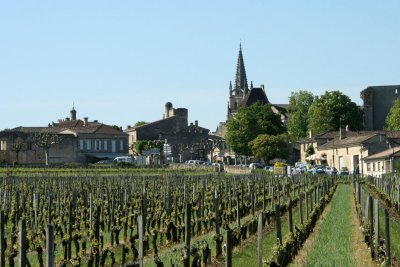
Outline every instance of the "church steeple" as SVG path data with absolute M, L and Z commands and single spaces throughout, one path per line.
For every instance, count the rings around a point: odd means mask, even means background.
M 235 90 L 234 88 L 235 95 L 242 95 L 243 93 L 248 91 L 248 87 L 246 74 L 243 57 L 242 53 L 241 42 L 240 44 L 239 54 L 238 56 L 237 67 L 235 81 Z

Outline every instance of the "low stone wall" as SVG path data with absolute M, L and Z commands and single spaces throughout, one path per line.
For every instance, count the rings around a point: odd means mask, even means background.
M 178 163 L 170 163 L 169 166 L 169 168 L 174 169 L 188 169 L 192 170 L 197 169 L 202 169 L 206 170 L 213 171 L 215 170 L 215 166 L 204 165 L 200 164 L 196 164 Z
M 247 167 L 242 167 L 230 165 L 226 165 L 224 166 L 224 170 L 226 173 L 237 174 L 249 174 L 251 173 L 251 169 Z

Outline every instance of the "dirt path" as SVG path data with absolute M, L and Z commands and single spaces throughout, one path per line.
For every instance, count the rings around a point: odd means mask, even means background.
M 351 205 L 350 218 L 351 228 L 352 244 L 352 248 L 353 258 L 356 259 L 356 266 L 358 267 L 371 266 L 375 266 L 372 261 L 372 259 L 367 245 L 364 241 L 364 237 L 362 234 L 360 227 L 360 222 L 356 210 L 356 206 L 354 196 L 354 188 L 351 189 L 352 194 L 350 194 L 350 198 L 349 200 Z
M 308 255 L 317 237 L 320 230 L 321 226 L 325 220 L 331 209 L 331 201 L 325 208 L 319 219 L 316 224 L 312 232 L 307 239 L 302 248 L 298 253 L 293 261 L 289 266 L 306 266 L 307 262 Z

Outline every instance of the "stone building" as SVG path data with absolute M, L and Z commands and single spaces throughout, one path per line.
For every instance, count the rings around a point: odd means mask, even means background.
M 229 96 L 227 110 L 227 121 L 233 118 L 241 107 L 246 107 L 258 102 L 262 104 L 271 104 L 271 108 L 273 112 L 277 114 L 281 117 L 281 121 L 285 124 L 287 121 L 288 115 L 287 110 L 288 104 L 272 104 L 268 99 L 266 94 L 264 85 L 262 84 L 258 87 L 253 87 L 252 81 L 249 88 L 247 78 L 241 45 L 240 45 L 236 69 L 235 80 L 234 86 L 232 85 L 232 81 L 230 81 L 229 86 Z M 217 136 L 225 137 L 226 133 L 226 121 L 224 122 L 220 122 L 214 134 L 219 135 Z
M 392 106 L 395 99 L 399 98 L 400 90 L 400 85 L 392 85 L 388 86 L 372 86 L 368 87 L 361 92 L 360 95 L 363 101 L 364 115 L 364 130 L 383 130 L 385 127 L 385 121 L 388 114 Z
M 339 170 L 343 167 L 347 167 L 350 173 L 358 172 L 363 175 L 372 174 L 370 161 L 385 161 L 385 166 L 376 167 L 376 172 L 381 171 L 389 172 L 393 167 L 392 163 L 387 160 L 390 150 L 395 150 L 400 142 L 400 131 L 362 131 L 356 132 L 343 130 L 326 132 L 317 136 L 311 136 L 298 141 L 300 145 L 300 162 L 306 162 L 306 151 L 309 146 L 313 146 L 317 158 L 321 158 L 318 163 L 326 164 Z M 381 155 L 386 149 L 387 151 Z
M 169 162 L 183 162 L 192 159 L 207 160 L 207 155 L 209 154 L 212 141 L 212 139 L 209 135 L 209 130 L 200 126 L 199 125 L 197 120 L 193 123 L 188 124 L 188 110 L 185 108 L 174 108 L 171 102 L 165 103 L 163 118 L 159 120 L 139 126 L 133 127 L 128 126 L 128 127 L 125 131 L 129 136 L 129 147 L 133 148 L 138 141 L 150 141 L 159 140 L 166 141 L 166 144 L 170 147 L 172 155 L 169 156 Z M 162 159 L 162 161 L 166 161 L 166 159 Z
M 62 164 L 60 163 L 86 163 L 95 162 L 104 159 L 112 159 L 116 157 L 128 154 L 128 135 L 115 127 L 100 123 L 96 120 L 90 122 L 87 117 L 82 120 L 76 118 L 76 110 L 73 108 L 70 112 L 70 117 L 60 120 L 56 123 L 52 123 L 45 127 L 19 127 L 9 130 L 0 131 L 0 162 L 11 163 L 17 161 L 14 147 L 16 143 L 22 143 L 22 148 L 18 155 L 18 162 L 22 164 L 40 164 L 45 162 L 44 150 L 33 143 L 33 136 L 37 133 L 47 133 L 56 134 L 62 137 L 61 143 L 53 145 L 50 149 L 49 157 L 50 163 Z

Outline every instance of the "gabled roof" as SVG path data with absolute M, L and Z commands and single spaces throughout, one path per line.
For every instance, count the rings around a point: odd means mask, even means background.
M 242 101 L 241 101 L 239 106 L 242 107 L 246 107 L 251 105 L 257 102 L 261 102 L 259 103 L 263 105 L 269 103 L 268 99 L 263 89 L 261 88 L 254 88 L 249 91 L 249 92 Z
M 374 133 L 368 133 L 370 134 L 365 134 L 353 136 L 348 137 L 341 139 L 338 137 L 334 138 L 336 139 L 331 140 L 324 144 L 317 147 L 318 150 L 330 149 L 334 148 L 343 147 L 348 147 L 360 145 L 364 143 L 373 137 L 378 135 L 380 134 Z
M 399 156 L 400 152 L 400 147 L 393 147 L 395 148 L 390 148 L 386 150 L 379 152 L 364 158 L 364 160 L 368 161 L 369 160 L 386 159 L 387 159 L 393 156 Z

